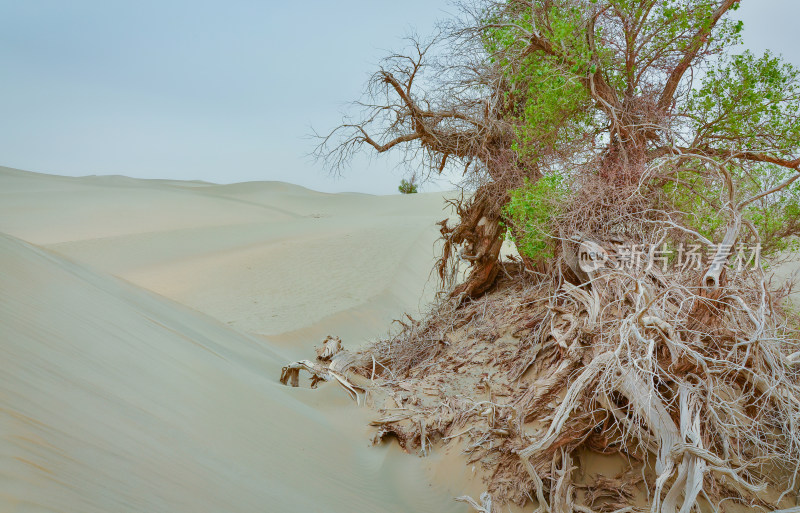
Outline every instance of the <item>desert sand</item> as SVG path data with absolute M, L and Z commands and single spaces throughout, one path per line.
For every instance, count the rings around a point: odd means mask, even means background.
M 322 194 L 284 183 L 264 182 L 229 185 L 108 177 L 68 178 L 0 168 L 0 381 L 0 511 L 118 512 L 279 511 L 468 511 L 452 496 L 479 491 L 461 462 L 446 454 L 425 459 L 402 453 L 397 446 L 369 447 L 368 410 L 358 407 L 333 384 L 314 390 L 284 387 L 278 383 L 281 365 L 298 356 L 305 358 L 326 333 L 339 334 L 350 347 L 386 333 L 392 319 L 417 310 L 434 294 L 435 283 L 429 274 L 435 253 L 436 222 L 446 217 L 441 194 L 380 197 L 358 194 Z

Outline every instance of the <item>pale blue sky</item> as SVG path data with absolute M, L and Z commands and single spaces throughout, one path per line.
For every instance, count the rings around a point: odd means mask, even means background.
M 312 124 L 322 130 L 338 123 L 346 102 L 357 98 L 370 71 L 387 49 L 399 48 L 402 36 L 414 29 L 423 34 L 430 33 L 437 18 L 452 10 L 446 0 L 369 1 L 359 0 L 284 2 L 236 0 L 221 1 L 187 0 L 0 0 L 0 165 L 63 175 L 116 174 L 149 178 L 197 179 L 223 183 L 252 180 L 282 180 L 325 191 L 395 192 L 403 172 L 385 159 L 358 159 L 342 179 L 334 180 L 305 155 L 313 149 L 313 142 L 306 138 Z M 743 0 L 739 14 L 746 22 L 746 44 L 756 50 L 772 48 L 800 67 L 800 49 L 795 43 L 800 0 Z

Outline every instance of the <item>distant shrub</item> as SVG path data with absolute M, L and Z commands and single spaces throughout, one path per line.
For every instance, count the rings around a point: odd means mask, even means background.
M 398 187 L 399 192 L 403 194 L 411 194 L 418 193 L 418 186 L 414 182 L 414 177 L 410 180 L 402 179 L 401 183 Z

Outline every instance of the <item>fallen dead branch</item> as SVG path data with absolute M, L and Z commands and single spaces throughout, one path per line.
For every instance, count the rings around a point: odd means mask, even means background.
M 346 375 L 347 369 L 354 364 L 355 358 L 349 353 L 344 351 L 339 338 L 330 336 L 325 339 L 322 347 L 317 351 L 318 364 L 307 360 L 300 360 L 283 367 L 279 381 L 284 385 L 289 384 L 293 387 L 299 387 L 299 376 L 301 369 L 311 373 L 311 387 L 315 389 L 320 381 L 332 381 L 338 383 L 350 396 L 357 404 L 361 404 L 359 393 L 365 393 L 365 388 L 351 382 Z

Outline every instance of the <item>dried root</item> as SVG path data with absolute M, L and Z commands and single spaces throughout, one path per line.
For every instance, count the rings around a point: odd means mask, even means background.
M 299 374 L 301 370 L 305 370 L 311 374 L 311 387 L 316 388 L 320 381 L 334 381 L 347 391 L 350 396 L 357 404 L 361 404 L 359 393 L 365 393 L 365 387 L 351 382 L 346 375 L 347 371 L 356 361 L 352 354 L 344 351 L 339 338 L 330 336 L 325 339 L 322 347 L 317 351 L 318 364 L 307 360 L 300 360 L 283 367 L 279 381 L 284 385 L 289 384 L 294 387 L 299 387 Z
M 468 504 L 478 513 L 493 513 L 491 496 L 488 492 L 483 492 L 480 497 L 481 503 L 476 502 L 474 499 L 468 496 L 461 496 L 454 499 L 460 502 L 464 502 Z
M 570 283 L 557 274 L 535 275 L 508 264 L 495 289 L 478 299 L 465 302 L 444 301 L 423 321 L 408 319 L 400 333 L 348 358 L 347 375 L 336 371 L 337 352 L 328 366 L 301 362 L 284 370 L 284 383 L 298 364 L 322 379 L 335 379 L 357 397 L 352 381 L 356 376 L 373 385 L 362 389 L 379 412 L 376 441 L 392 435 L 406 451 L 424 454 L 443 444 L 460 443 L 467 462 L 481 468 L 488 488 L 480 503 L 462 498 L 480 512 L 509 503 L 535 503 L 538 512 L 619 512 L 688 513 L 699 508 L 720 511 L 733 504 L 766 510 L 794 507 L 800 471 L 800 367 L 798 330 L 759 270 L 729 276 L 712 298 L 700 285 L 703 275 L 611 267 L 591 273 L 585 283 Z M 589 456 L 625 463 L 623 472 L 606 473 L 586 462 Z

